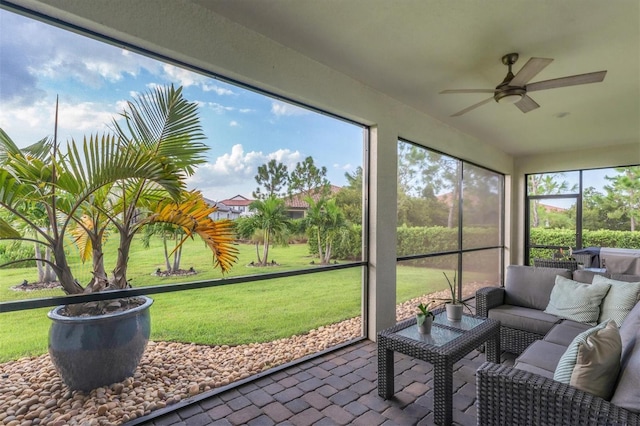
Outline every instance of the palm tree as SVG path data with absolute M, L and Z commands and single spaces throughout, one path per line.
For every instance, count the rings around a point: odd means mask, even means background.
M 335 199 L 328 199 L 320 198 L 314 201 L 313 197 L 306 197 L 305 200 L 309 206 L 307 213 L 306 220 L 308 226 L 309 232 L 314 232 L 317 240 L 318 250 L 317 252 L 322 264 L 329 264 L 332 253 L 333 241 L 348 227 L 347 222 L 341 208 L 337 204 Z
M 162 240 L 166 271 L 169 274 L 179 271 L 182 253 L 182 247 L 180 243 L 184 234 L 180 227 L 174 226 L 176 225 L 161 223 L 163 224 L 155 224 L 145 227 L 142 239 L 143 247 L 148 248 L 150 247 L 151 239 L 154 236 L 159 236 Z M 174 249 L 170 251 L 168 241 L 174 241 Z M 173 261 L 172 263 L 171 256 L 173 256 Z
M 286 214 L 284 200 L 271 196 L 263 200 L 254 200 L 249 206 L 250 211 L 255 213 L 241 222 L 238 233 L 246 237 L 251 237 L 254 233 L 259 232 L 261 236 L 255 240 L 258 264 L 262 266 L 266 266 L 268 262 L 268 258 L 269 246 L 273 243 L 287 245 L 287 237 L 290 224 L 290 220 Z M 261 241 L 263 245 L 262 256 L 259 251 L 259 245 Z
M 126 276 L 129 252 L 134 235 L 146 224 L 162 221 L 173 221 L 180 224 L 190 237 L 195 233 L 204 238 L 214 255 L 214 260 L 224 273 L 232 266 L 237 253 L 232 245 L 232 233 L 229 224 L 217 224 L 208 218 L 209 210 L 196 200 L 198 196 L 185 192 L 185 180 L 204 159 L 205 145 L 199 141 L 203 139 L 196 106 L 182 98 L 182 89 L 158 88 L 129 103 L 123 114 L 124 124 L 113 121 L 114 135 L 92 136 L 79 144 L 72 140 L 61 155 L 56 141 L 37 144 L 22 150 L 0 128 L 0 204 L 39 235 L 38 239 L 23 236 L 7 222 L 0 219 L 0 238 L 26 240 L 49 247 L 54 255 L 51 264 L 65 292 L 72 294 L 109 288 L 125 288 L 129 285 Z M 76 281 L 66 258 L 65 244 L 69 234 L 73 234 L 76 242 L 85 253 L 91 252 L 94 260 L 94 278 L 85 288 Z M 119 238 L 117 259 L 112 278 L 107 279 L 102 263 L 101 244 L 108 226 L 113 226 Z M 23 207 L 32 202 L 42 203 L 51 226 L 50 230 L 41 229 Z M 190 203 L 190 208 L 182 210 L 182 214 L 160 214 L 184 203 Z
M 322 242 L 322 233 L 324 217 L 324 205 L 326 201 L 323 197 L 316 199 L 310 196 L 304 197 L 309 207 L 306 214 L 305 220 L 307 227 L 308 233 L 315 233 L 315 235 L 317 246 L 317 252 L 321 262 L 324 262 L 324 258 Z
M 332 254 L 332 250 L 333 242 L 340 236 L 343 231 L 347 230 L 348 226 L 344 214 L 341 209 L 336 203 L 336 199 L 329 199 L 324 205 L 323 233 L 325 236 L 325 246 L 323 264 L 329 264 Z

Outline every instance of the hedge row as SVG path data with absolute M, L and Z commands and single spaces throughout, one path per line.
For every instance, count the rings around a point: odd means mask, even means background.
M 397 256 L 403 256 L 453 251 L 458 250 L 458 228 L 434 227 L 408 227 L 404 226 L 397 229 Z M 640 248 L 640 232 L 603 230 L 593 231 L 583 231 L 583 247 L 609 247 Z M 333 241 L 333 259 L 360 259 L 362 254 L 361 226 L 354 226 Z M 567 229 L 557 229 L 535 228 L 531 230 L 531 241 L 538 245 L 546 245 L 567 247 L 575 247 L 575 231 Z M 463 248 L 471 248 L 493 246 L 499 246 L 499 234 L 495 228 L 467 227 L 463 233 Z M 488 262 L 495 262 L 495 251 L 480 251 L 465 257 L 465 268 L 474 269 L 480 269 Z M 447 256 L 437 258 L 430 258 L 409 262 L 418 265 L 428 265 L 432 267 L 450 267 L 451 258 Z M 317 244 L 315 235 L 310 235 L 308 241 L 310 254 L 317 254 Z M 550 250 L 534 249 L 531 257 L 548 257 L 552 254 Z
M 458 229 L 437 226 L 433 227 L 408 227 L 404 226 L 397 229 L 397 256 L 442 252 L 457 250 L 458 246 Z M 362 226 L 353 226 L 348 231 L 335 238 L 333 242 L 333 259 L 360 259 L 362 243 L 361 234 Z M 499 245 L 499 235 L 494 228 L 486 228 L 477 227 L 473 228 L 464 228 L 463 243 L 464 248 L 495 246 Z M 484 253 L 480 252 L 471 259 L 465 261 L 465 266 L 471 267 L 470 263 L 482 265 L 488 261 L 495 260 L 495 252 Z M 450 266 L 451 258 L 446 256 L 439 259 L 434 258 L 413 262 L 421 264 L 428 264 L 433 267 L 445 267 Z M 309 254 L 317 254 L 317 239 L 315 235 L 309 235 Z
M 353 225 L 336 236 L 332 242 L 332 259 L 353 260 L 360 260 L 362 257 L 362 225 Z M 318 250 L 317 239 L 317 234 L 312 232 L 307 234 L 308 236 L 308 240 L 309 254 L 313 255 L 317 255 Z
M 584 230 L 582 237 L 582 247 L 606 247 L 625 248 L 640 249 L 640 231 L 633 231 L 598 230 L 596 231 Z M 531 242 L 537 245 L 552 245 L 575 248 L 575 230 L 564 229 L 531 228 Z

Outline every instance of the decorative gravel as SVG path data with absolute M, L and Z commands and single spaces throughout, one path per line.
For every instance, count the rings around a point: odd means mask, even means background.
M 167 342 L 150 341 L 140 364 L 133 377 L 128 378 L 121 382 L 95 389 L 88 393 L 69 390 L 59 377 L 52 364 L 48 354 L 37 357 L 24 358 L 0 365 L 0 424 L 11 426 L 24 425 L 104 425 L 121 424 L 200 393 L 244 379 L 263 371 L 356 338 L 361 337 L 361 319 L 358 317 L 312 330 L 306 334 L 271 342 L 234 346 L 212 346 Z M 407 318 L 415 314 L 417 304 L 445 296 L 442 292 L 414 299 L 397 306 L 397 320 Z

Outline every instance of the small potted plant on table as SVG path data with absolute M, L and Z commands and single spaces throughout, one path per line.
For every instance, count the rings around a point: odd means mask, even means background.
M 421 334 L 430 334 L 434 315 L 430 310 L 431 302 L 425 306 L 422 302 L 418 305 L 419 313 L 416 314 L 416 318 L 418 329 Z
M 467 303 L 461 300 L 457 290 L 456 279 L 456 275 L 454 272 L 453 283 L 449 278 L 445 272 L 442 272 L 448 284 L 451 296 L 449 299 L 445 299 L 446 303 L 445 305 L 447 316 L 448 321 L 460 321 L 462 318 L 463 308 L 466 307 L 471 314 L 471 309 Z

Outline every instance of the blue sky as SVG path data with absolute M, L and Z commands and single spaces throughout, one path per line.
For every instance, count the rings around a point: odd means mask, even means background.
M 221 200 L 239 194 L 249 197 L 257 185 L 254 179 L 258 167 L 274 158 L 288 166 L 290 170 L 307 156 L 313 156 L 316 165 L 327 167 L 329 181 L 340 186 L 345 184 L 344 172 L 352 173 L 363 161 L 363 128 L 208 77 L 145 57 L 141 55 L 0 9 L 0 127 L 21 147 L 53 135 L 55 98 L 59 94 L 60 102 L 58 139 L 63 142 L 72 138 L 81 140 L 84 135 L 106 132 L 108 123 L 122 111 L 124 102 L 154 86 L 172 84 L 183 87 L 186 99 L 199 103 L 201 123 L 210 149 L 207 161 L 189 181 L 189 187 L 200 189 L 207 198 Z

